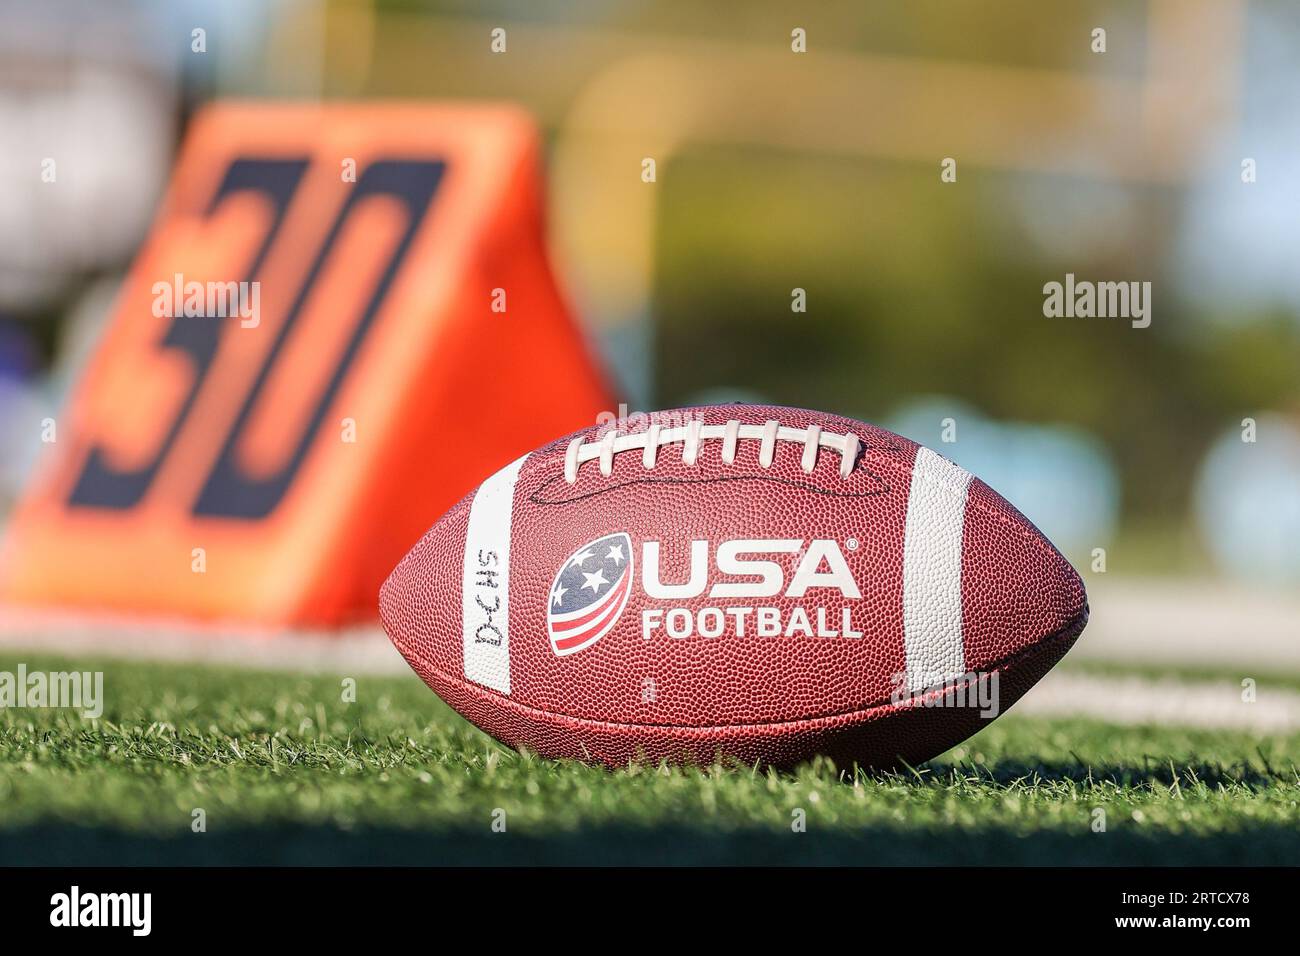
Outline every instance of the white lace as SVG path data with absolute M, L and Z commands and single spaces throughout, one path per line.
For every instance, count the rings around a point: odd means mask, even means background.
M 732 420 L 723 425 L 706 425 L 696 420 L 683 427 L 664 428 L 653 424 L 645 430 L 623 435 L 616 428 L 606 432 L 599 441 L 587 442 L 581 437 L 573 439 L 566 448 L 564 479 L 571 484 L 576 483 L 579 466 L 586 461 L 598 460 L 602 475 L 609 477 L 612 472 L 614 454 L 641 448 L 643 466 L 648 470 L 655 466 L 658 448 L 665 445 L 683 443 L 682 461 L 689 467 L 696 463 L 701 441 L 723 439 L 722 458 L 727 465 L 734 462 L 738 439 L 760 439 L 759 463 L 765 470 L 772 464 L 776 441 L 798 442 L 804 446 L 801 465 L 804 472 L 811 473 L 816 465 L 819 448 L 823 447 L 839 452 L 841 456 L 839 472 L 842 479 L 847 479 L 851 473 L 861 442 L 855 434 L 826 434 L 816 425 L 803 429 L 785 426 L 772 419 L 761 425 L 751 425 Z

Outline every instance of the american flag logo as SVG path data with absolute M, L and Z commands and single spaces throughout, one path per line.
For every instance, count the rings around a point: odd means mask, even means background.
M 612 629 L 626 606 L 633 576 L 633 558 L 630 536 L 625 533 L 614 533 L 595 540 L 585 545 L 569 557 L 556 575 L 549 597 L 547 624 L 552 648 L 557 656 L 566 656 L 589 647 Z

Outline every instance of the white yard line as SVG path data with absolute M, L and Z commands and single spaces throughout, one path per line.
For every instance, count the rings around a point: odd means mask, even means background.
M 16 652 L 61 654 L 202 664 L 347 675 L 410 673 L 409 667 L 378 625 L 363 624 L 335 631 L 279 633 L 217 624 L 203 625 L 182 621 L 152 621 L 127 618 L 16 611 L 12 608 L 0 608 L 0 652 L 10 656 Z
M 1085 576 L 1092 613 L 1088 626 L 1071 653 L 1071 657 L 1119 662 L 1221 666 L 1246 669 L 1265 668 L 1300 674 L 1300 594 L 1274 590 L 1252 590 L 1215 581 L 1116 578 L 1094 574 Z
M 1050 673 L 1017 704 L 1011 713 L 1045 717 L 1087 717 L 1122 725 L 1153 724 L 1193 728 L 1250 730 L 1280 734 L 1300 729 L 1300 692 L 1259 679 L 1255 688 L 1255 701 L 1248 703 L 1242 700 L 1243 689 L 1232 681 L 1187 681 L 1165 678 L 1074 673 L 1066 670 Z

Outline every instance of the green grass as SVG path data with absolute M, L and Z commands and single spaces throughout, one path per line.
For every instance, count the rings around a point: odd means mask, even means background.
M 842 774 L 822 763 L 786 776 L 743 768 L 601 770 L 522 755 L 501 748 L 450 712 L 415 678 L 358 678 L 356 703 L 343 703 L 339 678 L 102 661 L 107 702 L 103 718 L 92 722 L 65 710 L 0 710 L 0 863 L 487 863 L 510 862 L 793 863 L 1290 864 L 1300 857 L 1299 735 L 1262 739 L 1258 735 L 1006 717 L 924 769 L 901 775 Z M 75 666 L 53 658 L 23 658 L 31 671 Z M 206 833 L 191 832 L 194 809 L 206 813 Z M 1095 810 L 1105 811 L 1106 833 L 1092 832 Z M 791 830 L 796 809 L 806 815 L 806 833 Z M 15 670 L 19 659 L 5 655 L 0 670 Z M 492 829 L 503 811 L 506 833 Z

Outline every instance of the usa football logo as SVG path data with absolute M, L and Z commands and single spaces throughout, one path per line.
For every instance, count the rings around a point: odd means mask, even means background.
M 614 627 L 626 606 L 633 577 L 633 557 L 630 536 L 625 533 L 615 533 L 595 540 L 585 545 L 568 558 L 555 577 L 549 596 L 547 623 L 552 649 L 557 656 L 567 656 L 591 646 Z

